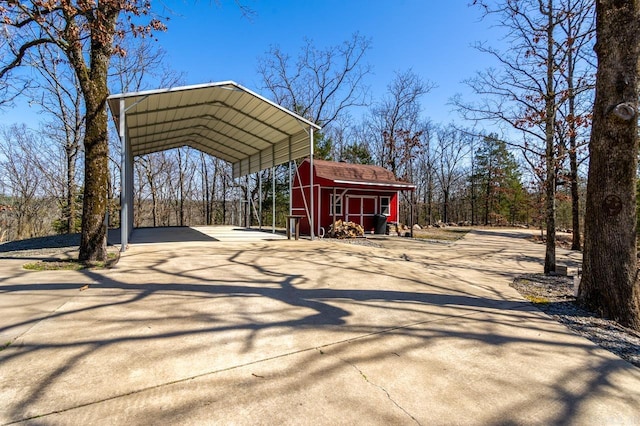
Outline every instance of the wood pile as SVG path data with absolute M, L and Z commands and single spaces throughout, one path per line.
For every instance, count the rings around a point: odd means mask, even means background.
M 329 235 L 333 237 L 341 239 L 349 238 L 364 237 L 364 228 L 360 225 L 356 223 L 350 221 L 346 222 L 338 219 L 335 223 L 330 226 Z

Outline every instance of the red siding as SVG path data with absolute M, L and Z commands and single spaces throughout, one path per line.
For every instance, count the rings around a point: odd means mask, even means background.
M 331 198 L 334 193 L 334 188 L 337 196 L 342 196 L 342 214 L 336 214 L 336 219 L 349 220 L 361 224 L 367 233 L 373 232 L 374 226 L 374 215 L 381 213 L 381 197 L 389 197 L 389 213 L 387 217 L 387 222 L 396 222 L 398 218 L 397 205 L 399 190 L 388 185 L 368 185 L 364 183 L 355 182 L 351 184 L 346 183 L 334 184 L 331 180 L 314 176 L 314 210 L 315 234 L 318 235 L 320 228 L 324 228 L 325 233 L 328 233 L 330 225 L 334 222 L 331 207 Z M 292 215 L 305 216 L 300 222 L 300 232 L 304 235 L 310 235 L 310 227 L 306 212 L 311 208 L 309 183 L 310 179 L 309 162 L 305 160 L 299 167 L 294 179 L 292 198 Z

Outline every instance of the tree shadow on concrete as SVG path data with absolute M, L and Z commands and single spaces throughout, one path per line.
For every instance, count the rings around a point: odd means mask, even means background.
M 396 386 L 393 377 L 380 376 L 379 365 L 418 353 L 429 363 L 429 352 L 455 341 L 462 351 L 482 347 L 475 362 L 478 370 L 485 361 L 497 362 L 512 350 L 527 351 L 532 363 L 547 351 L 552 366 L 553 356 L 564 357 L 566 352 L 590 355 L 589 371 L 568 372 L 551 380 L 539 380 L 528 371 L 541 365 L 523 365 L 506 373 L 516 377 L 500 377 L 498 365 L 491 367 L 497 374 L 485 376 L 484 383 L 469 384 L 471 391 L 482 395 L 482 387 L 515 390 L 535 386 L 544 387 L 545 403 L 556 404 L 543 418 L 543 423 L 571 422 L 591 395 L 608 395 L 616 390 L 614 380 L 621 372 L 638 376 L 626 362 L 604 356 L 598 348 L 580 339 L 563 340 L 567 332 L 539 313 L 526 301 L 505 299 L 501 290 L 492 290 L 490 285 L 463 279 L 455 270 L 472 267 L 467 264 L 453 265 L 452 271 L 429 266 L 429 256 L 417 256 L 410 266 L 395 253 L 383 252 L 376 258 L 371 250 L 354 251 L 332 247 L 302 249 L 287 253 L 257 245 L 249 248 L 216 251 L 201 264 L 187 265 L 178 271 L 171 267 L 190 257 L 191 253 L 173 253 L 150 263 L 138 262 L 134 253 L 117 273 L 83 272 L 98 284 L 68 305 L 43 318 L 32 318 L 34 324 L 44 320 L 52 325 L 60 324 L 59 331 L 64 337 L 66 325 L 82 326 L 82 321 L 92 320 L 85 332 L 64 338 L 35 332 L 0 353 L 0 373 L 13 378 L 2 386 L 17 394 L 6 406 L 3 422 L 16 421 L 87 407 L 137 394 L 154 394 L 160 386 L 172 390 L 194 380 L 211 380 L 227 371 L 282 357 L 295 359 L 281 374 L 301 375 L 308 386 L 351 370 L 360 372 L 386 391 Z M 85 392 L 84 386 L 72 383 L 89 366 L 97 367 L 101 358 L 128 348 L 133 353 L 150 345 L 148 369 L 169 369 L 175 357 L 187 359 L 193 353 L 214 357 L 211 345 L 238 358 L 223 365 L 216 364 L 127 386 L 115 392 Z M 516 401 L 505 404 L 496 404 L 488 420 L 503 424 L 521 423 L 522 415 L 541 411 L 534 401 Z M 77 288 L 77 284 L 42 283 L 0 286 L 0 294 Z M 426 424 L 435 420 L 403 392 L 398 391 L 398 405 L 416 422 Z M 195 395 L 187 401 L 176 403 L 173 412 L 187 412 L 211 402 L 204 395 Z M 493 280 L 508 262 L 492 267 L 479 261 L 474 272 Z M 30 378 L 29 362 L 38 358 L 52 359 L 48 370 L 38 372 L 38 379 Z M 273 388 L 259 386 L 250 393 L 259 401 L 272 398 Z M 394 407 L 370 405 L 360 400 L 370 411 L 381 416 Z M 317 338 L 284 343 L 286 337 L 303 334 Z M 344 269 L 347 277 L 360 277 L 360 281 L 345 282 L 334 271 Z M 617 395 L 625 403 L 637 403 L 638 395 Z M 117 278 L 127 274 L 139 274 L 136 284 Z M 115 369 L 105 376 L 126 381 L 127 377 Z M 284 394 L 300 391 L 305 384 L 279 389 Z M 50 397 L 64 392 L 74 397 L 52 402 Z M 384 288 L 383 280 L 401 286 L 402 290 Z M 126 369 L 127 357 L 109 365 Z M 157 412 L 148 412 L 148 419 L 162 420 Z M 233 306 L 261 306 L 242 312 Z M 321 352 L 331 356 L 332 362 L 320 361 Z M 429 384 L 416 381 L 414 393 Z M 173 321 L 186 325 L 165 330 Z M 352 351 L 359 344 L 364 350 Z M 316 274 L 304 272 L 313 268 Z

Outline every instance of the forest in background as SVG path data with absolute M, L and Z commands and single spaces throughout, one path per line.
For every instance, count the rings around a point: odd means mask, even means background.
M 401 176 L 417 185 L 415 193 L 404 193 L 401 198 L 401 222 L 427 226 L 441 222 L 465 225 L 519 226 L 539 227 L 544 223 L 543 193 L 533 180 L 528 181 L 516 159 L 504 142 L 494 138 L 468 136 L 450 126 L 438 129 L 431 143 L 435 146 L 433 151 L 423 153 L 414 160 L 411 175 Z M 236 180 L 232 179 L 230 164 L 190 148 L 185 147 L 136 158 L 134 166 L 134 223 L 135 227 L 186 226 L 225 224 L 259 226 L 260 212 L 263 226 L 270 227 L 272 223 L 272 170 Z M 71 201 L 67 196 L 69 190 L 62 153 L 50 150 L 54 145 L 40 133 L 21 126 L 3 130 L 1 151 L 12 158 L 0 172 L 2 176 L 0 224 L 0 241 L 8 241 L 61 233 L 79 233 L 82 202 L 81 173 L 76 173 L 71 190 Z M 289 204 L 289 167 L 284 166 L 274 169 L 276 176 L 276 227 L 284 227 Z M 111 163 L 111 181 L 117 184 L 110 186 L 109 228 L 119 228 L 119 163 L 114 159 Z M 558 227 L 563 230 L 571 230 L 571 200 L 569 188 L 563 187 L 558 191 Z M 323 157 L 340 161 L 354 161 L 345 157 L 344 152 Z M 377 164 L 373 158 L 357 158 L 360 164 Z M 410 218 L 412 204 L 414 219 Z
M 324 127 L 315 137 L 317 158 L 383 166 L 394 172 L 398 178 L 416 184 L 416 191 L 401 197 L 401 222 L 429 226 L 439 222 L 475 225 L 546 227 L 552 216 L 554 229 L 577 230 L 579 235 L 584 213 L 582 201 L 586 186 L 586 145 L 589 135 L 595 71 L 593 48 L 593 1 L 555 0 L 547 9 L 538 7 L 538 1 L 521 2 L 515 11 L 508 2 L 492 9 L 482 4 L 487 14 L 496 17 L 511 46 L 504 52 L 480 43 L 475 48 L 495 57 L 503 68 L 479 71 L 466 82 L 480 100 L 473 103 L 452 95 L 452 120 L 448 123 L 431 123 L 420 102 L 436 84 L 410 70 L 398 71 L 381 99 L 371 99 L 365 80 L 373 69 L 365 60 L 372 41 L 357 33 L 340 45 L 318 47 L 308 40 L 299 52 L 284 52 L 275 46 L 258 60 L 257 70 L 264 84 L 256 91 Z M 45 45 L 29 53 L 32 64 L 22 92 L 42 114 L 41 126 L 35 130 L 18 123 L 0 128 L 0 241 L 80 231 L 83 187 L 83 100 L 78 82 L 63 56 Z M 288 166 L 284 166 L 239 179 L 232 179 L 229 164 L 187 147 L 136 157 L 134 168 L 134 226 L 187 226 L 217 224 L 254 225 L 270 226 L 274 213 L 276 226 L 283 226 L 288 209 Z M 124 56 L 114 55 L 108 75 L 112 94 L 180 85 L 185 76 L 169 68 L 162 47 L 147 39 L 130 39 Z M 119 227 L 120 145 L 114 127 L 110 128 L 108 227 Z M 272 191 L 272 173 L 276 181 L 276 192 Z M 276 197 L 276 212 L 272 211 L 272 198 Z M 363 114 L 354 119 L 354 110 Z

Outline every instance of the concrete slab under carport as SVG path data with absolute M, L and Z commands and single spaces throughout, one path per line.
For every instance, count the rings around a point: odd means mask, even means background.
M 246 228 L 234 226 L 195 226 L 193 227 L 164 227 L 134 228 L 130 240 L 130 244 L 149 244 L 172 243 L 205 242 L 249 242 L 268 241 L 286 239 L 284 235 L 254 228 Z
M 406 239 L 379 240 L 379 247 L 352 246 L 329 240 L 254 242 L 189 242 L 151 245 L 133 244 L 113 270 L 61 273 L 68 283 L 84 277 L 94 280 L 87 290 L 70 293 L 52 315 L 38 320 L 0 355 L 0 425 L 32 418 L 33 424 L 382 424 L 564 424 L 587 425 L 640 424 L 640 370 L 583 338 L 531 306 L 508 285 L 515 273 L 540 271 L 545 247 L 528 242 L 522 233 L 502 231 L 473 233 L 453 244 L 433 244 Z M 38 289 L 54 290 L 56 281 L 46 275 L 17 273 L 3 268 L 0 292 L 18 300 L 28 281 L 39 281 Z M 559 250 L 559 259 L 570 255 Z
M 287 238 L 283 233 L 273 233 L 270 229 L 264 228 L 262 230 L 257 228 L 247 228 L 235 226 L 199 226 L 191 228 L 209 237 L 221 242 L 248 242 L 269 241 L 286 240 Z

